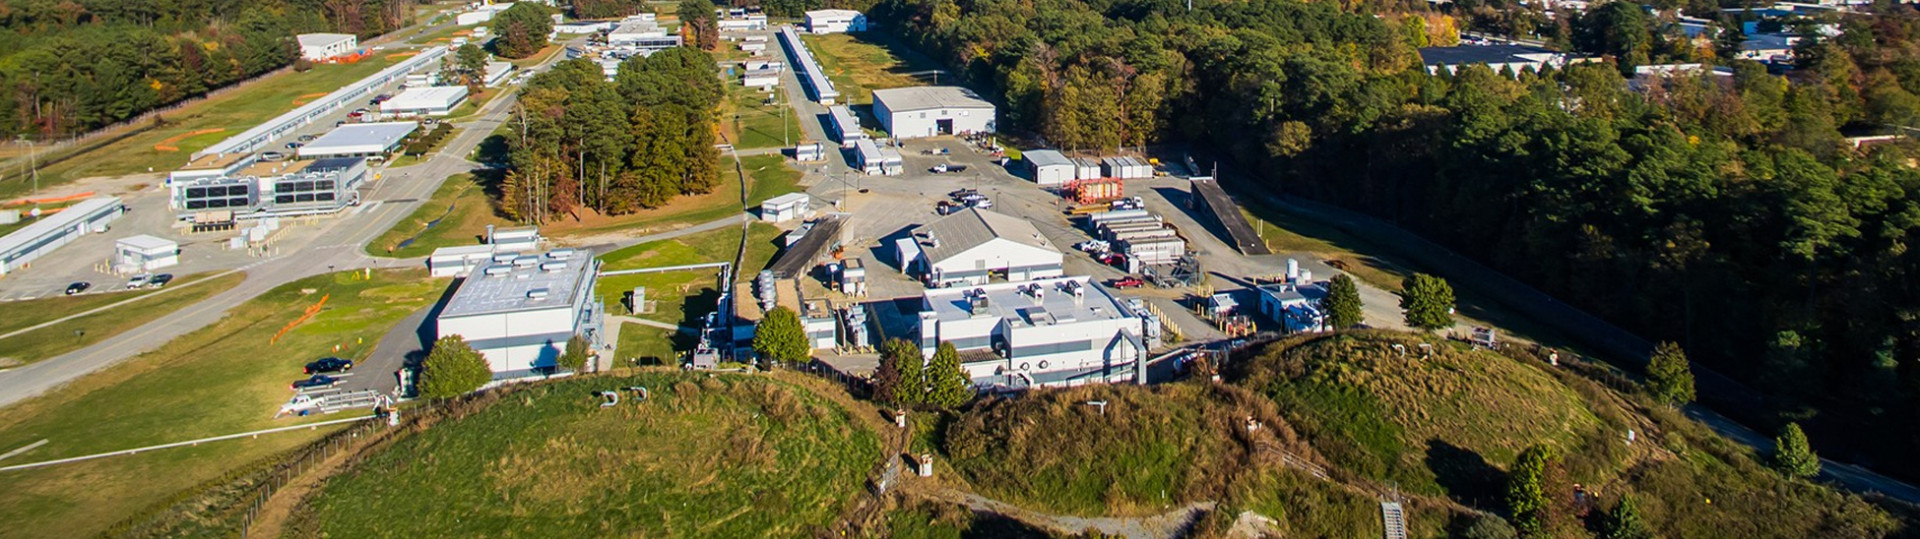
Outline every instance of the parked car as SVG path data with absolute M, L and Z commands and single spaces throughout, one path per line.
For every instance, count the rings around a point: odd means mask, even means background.
M 948 164 L 940 164 L 932 167 L 928 170 L 932 173 L 937 174 L 948 172 L 949 168 Z
M 299 136 L 296 140 L 302 143 L 309 142 L 317 138 L 317 135 L 309 134 Z
M 956 200 L 962 199 L 967 196 L 979 194 L 976 190 L 968 188 L 961 188 L 963 189 L 956 190 L 949 193 L 949 197 Z
M 1145 282 L 1139 278 L 1133 277 L 1127 277 L 1112 281 L 1109 286 L 1119 289 L 1123 289 L 1138 288 L 1144 286 Z
M 306 364 L 304 368 L 304 373 L 309 374 L 321 374 L 345 371 L 351 369 L 354 365 L 353 361 L 335 357 L 326 357 Z
M 306 379 L 298 380 L 290 384 L 290 388 L 297 391 L 301 390 L 314 389 L 331 388 L 339 383 L 340 379 L 335 377 L 323 374 L 316 374 Z
M 156 288 L 161 287 L 169 283 L 174 277 L 172 274 L 166 274 L 164 273 L 153 276 L 148 282 L 149 286 Z
M 287 154 L 276 151 L 268 151 L 260 154 L 260 160 L 270 162 L 283 160 L 287 158 Z
M 992 208 L 993 204 L 991 200 L 984 197 L 982 197 L 969 201 L 968 205 L 975 208 L 984 209 L 988 209 Z
M 145 286 L 150 278 L 150 276 L 146 274 L 132 276 L 127 283 L 127 288 L 132 289 L 140 288 Z
M 90 282 L 73 282 L 66 287 L 65 292 L 66 295 L 74 295 L 85 291 L 91 287 Z
M 304 143 L 296 141 L 286 143 L 285 148 L 291 150 L 296 150 L 304 146 Z

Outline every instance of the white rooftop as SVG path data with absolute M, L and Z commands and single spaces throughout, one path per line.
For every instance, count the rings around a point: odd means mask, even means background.
M 338 127 L 307 143 L 299 149 L 298 153 L 302 156 L 382 152 L 395 146 L 418 128 L 417 122 L 393 122 L 349 124 Z
M 763 202 L 761 206 L 769 206 L 776 207 L 794 204 L 804 204 L 810 202 L 810 196 L 805 193 L 789 193 L 769 199 Z
M 330 45 L 336 43 L 354 39 L 357 37 L 351 34 L 329 33 L 311 33 L 309 34 L 299 34 L 296 38 L 300 47 L 316 47 Z
M 460 285 L 441 314 L 442 318 L 543 310 L 569 307 L 577 296 L 587 293 L 594 274 L 592 252 L 576 249 L 564 258 L 555 258 L 556 253 L 519 255 L 510 262 L 496 262 L 475 271 Z
M 88 199 L 68 207 L 61 211 L 42 217 L 30 224 L 0 238 L 0 253 L 13 253 L 44 238 L 71 228 L 104 209 L 122 204 L 118 197 L 102 197 Z
M 1055 150 L 1030 150 L 1022 153 L 1023 158 L 1034 166 L 1071 166 L 1075 164 L 1059 152 Z
M 824 9 L 807 11 L 803 14 L 809 19 L 824 18 L 850 18 L 861 15 L 860 11 L 841 9 Z
M 143 234 L 128 237 L 117 240 L 116 244 L 140 251 L 155 251 L 178 249 L 177 242 L 150 235 Z
M 448 106 L 466 97 L 467 93 L 467 88 L 463 86 L 434 86 L 411 88 L 403 91 L 381 104 L 381 110 L 414 110 Z
M 954 86 L 927 86 L 923 87 L 909 87 L 873 90 L 872 95 L 874 100 L 885 104 L 887 110 L 894 113 L 909 111 L 937 109 L 992 109 L 993 105 L 983 99 L 975 92 L 966 88 Z
M 926 290 L 924 294 L 925 305 L 942 321 L 956 321 L 977 318 L 969 302 L 974 296 L 983 295 L 988 299 L 981 317 L 988 316 L 1011 320 L 1016 326 L 1023 324 L 1032 326 L 1053 325 L 1093 320 L 1108 320 L 1131 317 L 1132 313 L 1102 286 L 1092 282 L 1090 276 L 1073 276 L 1016 283 L 994 283 L 989 285 Z M 1083 292 L 1077 298 L 1068 287 L 1077 286 Z M 1037 298 L 1029 290 L 1038 285 L 1040 292 Z

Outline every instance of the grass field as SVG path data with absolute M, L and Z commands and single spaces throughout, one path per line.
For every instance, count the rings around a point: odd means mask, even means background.
M 470 417 L 443 423 L 368 457 L 355 469 L 332 479 L 303 505 L 312 511 L 296 518 L 296 527 L 329 537 L 414 536 L 649 536 L 698 537 L 803 536 L 827 524 L 861 490 L 865 472 L 880 459 L 879 439 L 834 402 L 778 377 L 653 371 L 629 377 L 593 377 L 561 381 L 520 390 Z M 603 409 L 588 392 L 626 386 L 649 387 L 651 397 Z
M 111 309 L 12 337 L 0 339 L 0 365 L 32 363 L 95 344 L 199 302 L 242 282 L 246 278 L 243 272 L 214 277 L 203 274 L 184 277 L 169 285 L 169 291 L 123 308 Z M 157 291 L 86 295 L 86 302 L 62 302 L 83 297 L 66 296 L 13 303 L 8 307 L 30 315 L 10 316 L 2 333 L 41 323 L 19 324 L 18 319 L 38 319 L 42 321 L 85 311 L 98 306 Z M 212 278 L 209 282 L 193 283 L 203 278 Z
M 1263 233 L 1267 246 L 1276 253 L 1289 252 L 1304 252 L 1317 255 L 1351 274 L 1356 278 L 1381 289 L 1398 292 L 1401 288 L 1403 279 L 1415 272 L 1407 262 L 1377 255 L 1385 251 L 1377 246 L 1334 228 L 1322 226 L 1294 215 L 1243 198 L 1241 212 L 1256 229 Z
M 866 32 L 857 34 L 806 35 L 802 38 L 847 104 L 871 104 L 871 90 L 932 84 L 932 78 L 925 79 L 909 74 L 941 69 L 940 65 L 925 58 L 881 32 Z
M 677 197 L 664 207 L 618 216 L 591 215 L 581 221 L 565 220 L 549 223 L 543 227 L 543 233 L 555 237 L 580 236 L 596 236 L 610 234 L 641 234 L 666 230 L 721 219 L 744 211 L 743 207 L 757 207 L 763 200 L 798 190 L 799 172 L 785 165 L 784 157 L 776 155 L 742 157 L 742 167 L 748 176 L 746 206 L 741 205 L 740 181 L 729 158 L 723 156 L 721 180 L 713 192 L 701 195 Z
M 512 222 L 496 215 L 490 198 L 473 174 L 463 174 L 447 178 L 430 198 L 410 215 L 367 244 L 367 252 L 372 255 L 405 258 L 425 256 L 440 247 L 483 244 L 486 225 L 515 226 Z M 399 243 L 414 237 L 412 242 L 404 246 Z M 427 223 L 440 220 L 430 228 Z
M 0 447 L 15 448 L 46 438 L 48 444 L 6 462 L 12 464 L 47 460 L 294 424 L 299 420 L 271 417 L 290 394 L 285 384 L 300 377 L 300 366 L 342 344 L 351 345 L 341 356 L 360 358 L 399 319 L 437 299 L 444 285 L 428 280 L 422 270 L 375 272 L 371 281 L 344 273 L 312 277 L 282 286 L 233 309 L 223 320 L 114 367 L 84 377 L 56 392 L 0 409 Z M 189 449 L 167 450 L 137 457 L 113 457 L 74 467 L 64 465 L 19 475 L 0 471 L 0 502 L 0 521 L 9 522 L 9 531 L 36 537 L 87 537 L 184 489 L 215 478 L 230 469 L 326 433 L 325 429 L 271 435 L 255 440 L 216 443 Z M 325 309 L 272 345 L 268 339 L 326 295 Z
M 357 63 L 340 65 L 323 64 L 305 72 L 285 72 L 254 81 L 235 91 L 190 106 L 165 116 L 166 124 L 131 136 L 86 153 L 40 169 L 42 188 L 96 176 L 113 176 L 175 169 L 185 164 L 191 153 L 294 108 L 294 100 L 318 90 L 332 91 L 395 63 L 379 55 Z M 225 128 L 225 132 L 192 136 L 173 143 L 180 150 L 171 152 L 156 150 L 153 146 L 175 136 L 212 128 Z M 10 180 L 0 184 L 0 199 L 20 196 L 32 188 L 30 183 Z
M 1239 365 L 1231 379 L 1272 398 L 1291 424 L 1334 466 L 1380 484 L 1393 484 L 1410 494 L 1442 498 L 1484 510 L 1503 510 L 1505 471 L 1527 445 L 1546 445 L 1558 453 L 1566 482 L 1585 485 L 1608 505 L 1621 493 L 1634 492 L 1650 527 L 1680 536 L 1777 537 L 1838 536 L 1878 536 L 1893 527 L 1892 517 L 1855 497 L 1803 482 L 1790 482 L 1759 465 L 1753 452 L 1707 432 L 1665 405 L 1618 393 L 1564 370 L 1550 369 L 1542 361 L 1509 357 L 1448 342 L 1435 342 L 1433 357 L 1427 359 L 1417 346 L 1423 338 L 1403 333 L 1370 331 L 1282 340 Z M 1286 498 L 1252 496 L 1248 505 L 1284 504 Z M 1630 428 L 1641 433 L 1640 443 L 1626 444 L 1624 433 Z M 1575 529 L 1582 524 L 1570 517 L 1562 525 Z M 1391 344 L 1405 345 L 1408 354 L 1401 357 Z
M 8 224 L 0 224 L 0 236 L 4 236 L 30 225 L 39 220 L 28 213 L 35 207 L 29 204 L 5 209 L 19 210 L 20 214 L 18 222 Z M 78 203 L 79 200 L 42 204 L 37 206 L 43 210 L 42 218 L 56 215 L 56 213 L 43 213 L 47 210 L 64 208 Z
M 721 114 L 723 135 L 739 149 L 767 148 L 790 146 L 789 142 L 798 142 L 803 135 L 798 118 L 787 105 L 785 92 L 775 90 L 772 104 L 767 104 L 764 98 L 767 94 L 756 89 L 742 86 L 730 79 L 725 85 L 729 94 L 726 107 Z
M 698 327 L 700 317 L 715 309 L 719 294 L 717 269 L 696 270 L 609 276 L 601 279 L 597 289 L 610 313 L 629 314 L 625 303 L 626 293 L 639 286 L 647 287 L 649 299 L 656 303 L 654 312 L 632 316 L 673 324 Z M 740 242 L 740 231 L 732 226 L 667 240 L 637 245 L 611 252 L 601 256 L 607 270 L 670 266 L 715 262 L 732 262 Z M 776 226 L 755 222 L 748 229 L 748 269 L 737 273 L 744 278 L 758 272 L 775 250 L 774 240 L 781 232 Z
M 616 368 L 640 365 L 677 365 L 676 359 L 680 353 L 692 350 L 695 344 L 693 336 L 680 334 L 672 330 L 631 323 L 623 323 L 620 329 L 619 339 L 614 354 Z

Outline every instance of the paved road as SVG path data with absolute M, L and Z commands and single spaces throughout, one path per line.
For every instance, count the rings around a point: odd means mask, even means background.
M 514 101 L 513 93 L 505 93 L 484 106 L 474 121 L 460 125 L 461 131 L 439 152 L 422 164 L 388 169 L 363 199 L 369 202 L 343 216 L 320 223 L 313 242 L 289 247 L 281 254 L 244 267 L 247 277 L 241 284 L 170 315 L 94 345 L 39 362 L 0 373 L 0 408 L 39 395 L 86 375 L 157 348 L 181 336 L 220 321 L 230 309 L 288 282 L 333 271 L 367 268 L 413 267 L 419 262 L 406 259 L 376 259 L 363 254 L 364 245 L 408 215 L 436 190 L 444 178 L 477 167 L 466 157 L 504 121 Z M 549 64 L 565 56 L 555 55 Z

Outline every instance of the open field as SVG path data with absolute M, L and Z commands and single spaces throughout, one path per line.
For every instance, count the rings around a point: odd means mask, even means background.
M 295 424 L 302 420 L 271 417 L 290 394 L 286 384 L 299 377 L 302 363 L 330 354 L 335 344 L 348 346 L 337 356 L 360 358 L 400 319 L 437 299 L 444 285 L 428 280 L 422 270 L 374 272 L 372 280 L 361 280 L 358 273 L 330 274 L 294 281 L 237 307 L 220 322 L 189 334 L 144 355 L 80 379 L 61 390 L 10 406 L 0 413 L 0 448 L 17 448 L 45 438 L 49 443 L 5 463 L 20 464 Z M 0 490 L 0 519 L 10 523 L 9 529 L 40 537 L 88 536 L 170 497 L 183 488 L 208 481 L 251 460 L 325 434 L 326 430 L 277 434 L 243 442 L 218 442 L 197 448 L 168 450 L 135 457 L 113 457 L 74 467 L 59 466 L 21 476 L 45 481 L 15 481 L 9 472 L 0 472 L 0 483 L 17 486 Z M 272 345 L 269 339 L 324 296 L 329 298 L 323 310 Z M 359 372 L 355 376 L 383 376 L 389 373 Z
M 610 276 L 602 278 L 597 290 L 610 313 L 629 314 L 625 302 L 626 294 L 636 287 L 646 286 L 649 299 L 656 304 L 652 313 L 631 315 L 641 318 L 679 325 L 698 327 L 700 318 L 715 309 L 720 292 L 718 288 L 718 269 L 697 270 Z M 606 270 L 629 269 L 733 261 L 740 241 L 740 230 L 731 226 L 678 238 L 642 244 L 614 251 L 601 256 Z M 782 232 L 776 226 L 755 222 L 748 229 L 748 270 L 742 270 L 739 275 L 750 276 L 764 266 L 776 249 L 774 240 Z
M 97 343 L 148 323 L 221 292 L 243 281 L 246 274 L 235 273 L 216 277 L 201 273 L 181 278 L 168 285 L 166 293 L 121 308 L 111 309 L 0 340 L 0 366 L 30 363 L 53 357 Z M 132 293 L 97 294 L 85 296 L 66 296 L 11 303 L 8 309 L 17 309 L 22 315 L 9 317 L 1 334 L 59 317 L 79 313 L 102 305 L 160 291 L 137 291 Z M 22 324 L 21 319 L 40 321 Z M 59 301 L 79 299 L 88 301 Z M 194 282 L 210 278 L 208 282 Z
M 81 155 L 40 168 L 41 186 L 45 188 L 88 177 L 121 175 L 172 170 L 186 164 L 190 154 L 296 107 L 294 102 L 302 96 L 320 89 L 331 91 L 392 65 L 396 60 L 377 55 L 357 63 L 317 65 L 307 72 L 288 71 L 247 83 L 243 88 L 190 106 L 165 116 L 166 124 L 130 136 Z M 0 185 L 0 198 L 18 197 L 31 189 L 30 183 L 11 178 Z M 160 151 L 154 147 L 180 135 L 221 127 L 228 131 L 190 136 L 167 143 L 178 147 L 179 151 Z
M 670 239 L 634 245 L 599 255 L 603 261 L 605 270 L 631 269 L 715 262 L 732 262 L 740 242 L 740 231 L 735 226 Z M 762 222 L 755 222 L 748 226 L 748 238 L 746 270 L 757 272 L 779 247 L 774 242 L 782 232 L 778 227 Z M 763 262 L 758 265 L 752 264 L 755 259 Z
M 517 390 L 470 417 L 445 422 L 369 456 L 354 469 L 334 478 L 301 505 L 310 512 L 294 517 L 296 535 L 343 537 L 394 536 L 585 536 L 619 535 L 693 537 L 805 536 L 826 525 L 861 490 L 865 472 L 882 457 L 878 437 L 845 409 L 807 387 L 775 376 L 651 371 L 627 377 L 598 376 L 563 380 Z M 649 387 L 650 398 L 603 409 L 589 392 L 627 386 Z
M 740 85 L 736 76 L 724 82 L 729 96 L 720 115 L 723 135 L 739 149 L 769 148 L 790 146 L 804 136 L 797 117 L 786 104 L 786 93 L 779 91 L 773 92 L 773 102 L 768 105 L 765 92 Z
M 597 290 L 609 313 L 698 328 L 701 317 L 715 310 L 720 293 L 717 284 L 719 273 L 717 267 L 699 270 L 608 276 L 600 279 Z M 648 300 L 653 304 L 653 311 L 645 314 L 629 313 L 625 298 L 635 287 L 645 287 Z
M 424 256 L 439 248 L 483 243 L 487 225 L 512 226 L 514 224 L 495 213 L 492 202 L 474 174 L 451 176 L 442 183 L 431 198 L 403 220 L 368 243 L 366 251 L 371 255 L 405 258 Z M 411 238 L 411 242 L 404 246 L 400 244 Z
M 583 211 L 581 220 L 561 220 L 542 225 L 542 233 L 551 237 L 590 237 L 610 234 L 633 235 L 664 231 L 728 217 L 742 211 L 740 181 L 729 158 L 723 155 L 721 162 L 721 179 L 714 191 L 707 194 L 677 197 L 662 207 L 619 216 L 605 216 Z M 798 190 L 799 172 L 786 166 L 783 157 L 775 155 L 741 157 L 743 167 L 748 176 L 746 207 L 757 207 L 763 200 Z
M 848 104 L 871 104 L 871 90 L 933 84 L 933 78 L 922 78 L 911 74 L 941 69 L 939 65 L 925 58 L 882 32 L 866 32 L 858 34 L 803 35 L 802 39 Z
M 621 367 L 656 365 L 676 365 L 680 353 L 692 350 L 696 343 L 693 336 L 681 334 L 676 331 L 633 323 L 624 323 L 620 329 L 619 338 L 614 354 L 614 367 Z
M 1395 292 L 1401 290 L 1402 280 L 1415 272 L 1407 262 L 1380 254 L 1384 249 L 1336 229 L 1320 225 L 1250 200 L 1243 200 L 1241 211 L 1252 226 L 1262 234 L 1266 244 L 1274 252 L 1305 252 L 1317 255 L 1362 281 L 1385 290 Z

